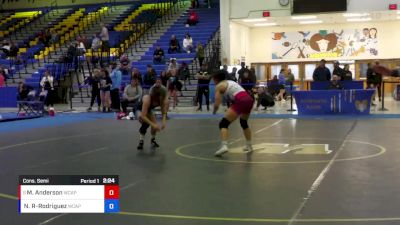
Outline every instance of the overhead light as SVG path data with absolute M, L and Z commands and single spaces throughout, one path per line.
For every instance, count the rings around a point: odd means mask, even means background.
M 298 23 L 303 24 L 320 24 L 324 22 L 321 20 L 312 20 L 310 21 L 301 21 Z
M 294 20 L 304 20 L 311 19 L 315 19 L 318 17 L 314 15 L 308 15 L 306 16 L 292 16 L 291 18 Z
M 371 15 L 368 13 L 346 13 L 342 15 L 347 18 L 352 17 L 363 17 Z
M 367 18 L 350 18 L 346 20 L 349 22 L 363 22 L 370 21 L 373 19 L 369 17 Z
M 254 26 L 275 26 L 278 24 L 276 23 L 256 23 L 258 24 L 254 24 Z
M 264 18 L 258 18 L 256 19 L 244 19 L 243 22 L 263 22 L 268 20 Z
M 400 10 L 399 11 L 398 9 L 397 14 L 400 14 Z

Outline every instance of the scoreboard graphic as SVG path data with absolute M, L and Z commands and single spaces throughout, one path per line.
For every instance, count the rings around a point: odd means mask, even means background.
M 119 177 L 116 175 L 86 175 L 82 176 L 76 175 L 21 175 L 19 178 L 18 195 L 19 201 L 19 213 L 119 213 Z

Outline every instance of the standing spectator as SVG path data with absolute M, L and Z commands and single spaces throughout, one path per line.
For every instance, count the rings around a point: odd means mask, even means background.
M 100 89 L 100 94 L 103 108 L 103 112 L 108 112 L 112 111 L 110 109 L 111 104 L 110 93 L 112 82 L 108 71 L 106 71 L 108 70 L 104 68 L 101 70 Z
M 315 69 L 313 73 L 313 80 L 316 81 L 330 81 L 331 79 L 331 73 L 329 69 L 325 66 L 326 62 L 323 58 L 320 62 L 318 67 L 316 68 Z
M 293 74 L 291 69 L 289 67 L 287 72 L 286 79 L 286 84 L 293 85 L 293 84 L 295 80 L 294 74 Z
M 130 105 L 128 104 L 133 104 L 133 113 L 137 112 L 136 111 L 137 105 L 140 103 L 143 93 L 142 87 L 140 86 L 139 81 L 137 78 L 132 78 L 131 81 L 131 83 L 125 87 L 122 99 L 123 99 L 121 103 L 122 109 L 124 113 L 127 113 L 127 107 Z
M 171 57 L 170 62 L 167 69 L 167 73 L 171 73 L 171 70 L 176 70 L 176 72 L 179 68 L 179 64 L 177 62 L 176 58 L 172 58 Z
M 160 77 L 162 85 L 166 87 L 167 87 L 168 82 L 169 78 L 167 74 L 167 72 L 168 71 L 164 70 L 162 71 L 161 72 Z
M 196 75 L 196 77 L 198 80 L 198 88 L 197 92 L 198 102 L 198 107 L 197 111 L 202 111 L 203 95 L 204 95 L 206 99 L 207 111 L 209 111 L 209 91 L 210 75 L 208 74 L 207 65 L 208 64 L 203 64 L 203 65 L 199 71 Z
M 131 79 L 135 79 L 134 78 L 138 79 L 138 81 L 141 86 L 143 85 L 143 81 L 142 76 L 140 72 L 137 68 L 133 68 L 131 74 Z
M 169 45 L 168 53 L 171 54 L 175 53 L 179 53 L 181 52 L 180 47 L 179 41 L 177 40 L 175 35 L 172 35 L 170 40 Z
M 190 10 L 189 12 L 189 16 L 186 22 L 187 25 L 192 26 L 196 25 L 199 21 L 199 17 L 197 13 L 194 10 Z
M 184 89 L 187 90 L 186 85 L 187 80 L 190 86 L 191 85 L 190 78 L 190 72 L 188 66 L 186 62 L 182 62 L 181 67 L 179 69 L 179 75 L 180 79 L 184 81 Z
M 85 54 L 86 52 L 86 48 L 84 42 L 83 43 L 82 38 L 78 38 L 77 41 L 77 51 L 79 56 L 81 56 Z
M 117 64 L 116 62 L 112 62 L 110 66 L 111 72 L 110 76 L 112 83 L 110 92 L 111 98 L 111 104 L 112 104 L 111 108 L 115 111 L 119 112 L 120 110 L 120 95 L 119 91 L 121 86 L 122 76 L 121 72 L 118 67 L 117 69 Z
M 243 75 L 243 77 L 244 78 L 240 79 L 240 84 L 250 96 L 254 97 L 252 90 L 255 85 L 252 80 L 250 74 L 251 72 L 248 70 L 246 70 Z
M 44 102 L 47 108 L 48 106 L 53 107 L 54 105 L 54 100 L 55 96 L 54 89 L 54 78 L 50 73 L 49 71 L 46 71 L 40 83 L 40 85 L 42 89 L 42 96 L 45 96 L 45 100 Z
M 199 0 L 191 0 L 191 7 L 194 8 L 199 8 L 200 7 Z
M 251 73 L 249 69 L 246 67 L 245 62 L 241 62 L 241 68 L 238 72 L 239 76 L 239 80 L 238 78 L 239 83 L 241 83 L 244 76 L 244 73 L 247 72 L 250 74 Z
M 102 42 L 102 52 L 106 52 L 108 51 L 110 47 L 109 42 L 109 32 L 107 27 L 106 27 L 104 23 L 100 23 L 101 28 L 100 35 L 99 35 Z
M 340 79 L 340 80 L 344 80 L 345 76 L 345 73 L 344 68 L 343 70 L 340 66 L 340 63 L 337 61 L 335 61 L 334 64 L 334 69 L 332 73 L 334 75 L 338 75 Z
M 285 69 L 281 69 L 279 74 L 278 77 L 279 89 L 279 93 L 277 97 L 278 99 L 278 101 L 283 101 L 283 102 L 287 101 L 285 99 L 285 86 L 286 82 Z
M 191 53 L 191 52 L 193 48 L 193 40 L 191 36 L 189 35 L 191 34 L 186 33 L 185 37 L 183 41 L 183 48 L 187 53 Z
M 182 91 L 181 90 L 181 85 L 178 79 L 177 72 L 179 70 L 170 70 L 169 75 L 168 73 L 169 77 L 168 84 L 169 96 L 171 96 L 173 100 L 173 108 L 174 110 L 177 105 L 177 100 L 178 92 Z
M 147 65 L 147 71 L 145 75 L 144 74 L 143 84 L 144 94 L 148 94 L 151 87 L 155 84 L 156 80 L 156 76 L 157 76 L 155 71 L 151 65 Z
M 344 67 L 344 69 L 345 75 L 343 80 L 346 81 L 351 81 L 353 80 L 352 73 L 350 70 L 350 68 L 349 64 L 346 64 Z
M 201 42 L 198 42 L 197 46 L 196 57 L 197 58 L 199 62 L 199 66 L 202 67 L 205 56 L 205 53 L 204 48 Z
M 153 54 L 153 63 L 156 64 L 160 64 L 164 63 L 164 52 L 160 45 L 157 45 L 157 46 Z
M 374 89 L 378 91 L 378 96 L 380 102 L 381 98 L 380 100 L 381 95 L 381 90 L 380 86 L 381 82 L 381 78 L 380 74 L 377 74 L 373 67 L 371 63 L 368 63 L 367 76 L 367 85 L 369 89 Z M 374 93 L 373 100 L 375 100 L 375 97 L 376 93 Z M 371 104 L 374 106 L 377 104 L 373 103 Z
M 238 81 L 236 77 L 237 69 L 236 67 L 233 67 L 232 72 L 228 74 L 227 80 L 230 80 L 236 82 Z
M 100 85 L 101 71 L 98 69 L 94 69 L 93 74 L 93 76 L 89 76 L 86 81 L 91 87 L 91 98 L 90 107 L 86 110 L 88 111 L 92 111 L 92 108 L 94 104 L 95 100 L 97 100 L 98 108 L 99 113 L 101 110 L 101 102 L 100 89 Z
M 93 35 L 93 37 L 91 45 L 92 53 L 93 53 L 97 52 L 100 49 L 101 45 L 101 41 L 97 35 L 95 35 L 97 34 Z

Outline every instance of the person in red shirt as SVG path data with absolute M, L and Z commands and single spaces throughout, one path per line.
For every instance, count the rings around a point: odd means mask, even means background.
M 190 10 L 189 14 L 189 18 L 187 20 L 187 24 L 191 26 L 195 25 L 199 22 L 199 18 L 197 13 L 193 10 Z
M 3 74 L 1 72 L 0 75 L 0 87 L 4 87 L 5 85 L 5 78 Z

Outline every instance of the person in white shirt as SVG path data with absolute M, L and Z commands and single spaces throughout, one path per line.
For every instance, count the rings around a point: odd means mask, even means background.
M 192 51 L 193 47 L 193 40 L 191 36 L 187 33 L 185 36 L 185 38 L 183 40 L 183 47 L 186 52 L 189 53 Z
M 100 24 L 102 28 L 101 27 L 101 31 L 100 35 L 99 35 L 102 42 L 102 51 L 107 51 L 109 48 L 109 33 L 108 28 L 103 24 L 105 23 L 102 23 Z
M 49 71 L 46 71 L 40 82 L 40 85 L 42 89 L 41 97 L 42 95 L 44 98 L 44 102 L 47 107 L 51 106 L 52 108 L 54 105 L 54 78 L 50 73 Z

